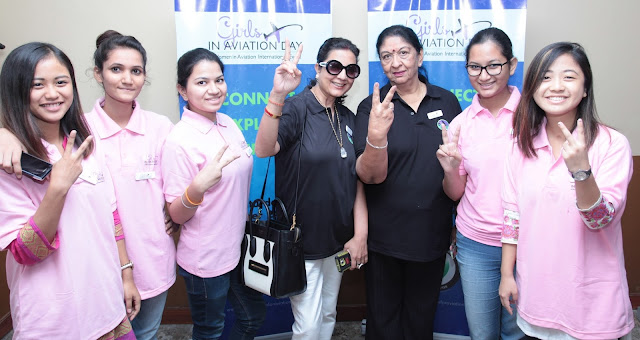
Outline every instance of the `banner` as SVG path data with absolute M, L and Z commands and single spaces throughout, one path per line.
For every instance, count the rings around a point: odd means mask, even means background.
M 249 145 L 254 149 L 257 130 L 273 84 L 273 78 L 276 67 L 280 65 L 285 52 L 285 39 L 289 38 L 292 56 L 304 44 L 304 51 L 298 66 L 302 73 L 302 83 L 291 95 L 300 92 L 315 75 L 314 65 L 317 52 L 322 43 L 331 36 L 332 29 L 331 6 L 330 0 L 174 0 L 178 58 L 187 51 L 199 47 L 209 49 L 218 55 L 224 64 L 224 74 L 228 89 L 227 97 L 220 111 L 233 118 Z M 290 332 L 293 319 L 289 299 L 275 299 L 265 296 L 267 303 L 267 315 L 264 325 L 257 335 Z M 260 197 L 268 160 L 255 157 L 252 177 L 250 198 Z M 274 196 L 273 165 L 265 194 L 269 198 Z M 235 318 L 228 305 L 226 323 L 231 324 Z M 180 111 L 186 103 L 180 97 Z M 228 336 L 229 327 L 225 327 L 224 339 Z
M 505 31 L 512 41 L 514 55 L 518 60 L 518 67 L 508 83 L 521 89 L 524 71 L 524 56 L 526 17 L 526 0 L 499 0 L 495 1 L 477 0 L 368 0 L 368 44 L 369 66 L 369 88 L 372 93 L 374 83 L 386 84 L 388 80 L 383 72 L 376 48 L 376 42 L 379 34 L 387 27 L 398 24 L 404 25 L 414 30 L 422 43 L 424 55 L 424 64 L 429 82 L 451 91 L 458 99 L 463 109 L 469 106 L 476 92 L 470 85 L 465 67 L 466 63 L 465 50 L 470 40 L 476 32 L 489 27 L 497 27 Z M 447 254 L 447 259 L 434 326 L 434 339 L 468 339 L 469 332 L 464 309 L 464 300 L 456 261 Z

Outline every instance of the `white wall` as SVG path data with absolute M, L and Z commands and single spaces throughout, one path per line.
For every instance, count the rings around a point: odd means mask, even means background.
M 0 5 L 0 42 L 8 47 L 0 52 L 1 63 L 10 50 L 23 43 L 37 40 L 51 42 L 65 51 L 74 62 L 84 109 L 88 110 L 101 92 L 91 73 L 92 64 L 91 59 L 95 46 L 95 38 L 106 29 L 114 29 L 137 37 L 146 48 L 149 56 L 148 69 L 149 84 L 143 91 L 139 99 L 146 109 L 167 115 L 175 122 L 178 118 L 178 107 L 175 89 L 176 40 L 172 0 L 115 0 L 107 1 L 75 0 L 53 1 L 31 0 L 1 0 Z M 587 49 L 594 72 L 596 97 L 601 118 L 628 136 L 636 155 L 640 154 L 640 117 L 633 108 L 637 106 L 640 74 L 640 65 L 636 59 L 640 52 L 633 25 L 640 10 L 640 1 L 632 0 L 593 1 L 577 0 L 529 0 L 527 17 L 526 60 L 530 60 L 540 48 L 552 42 L 564 40 L 580 42 Z M 333 0 L 334 35 L 351 39 L 361 50 L 360 60 L 363 73 L 349 93 L 346 104 L 354 110 L 361 99 L 368 95 L 367 38 L 366 0 Z

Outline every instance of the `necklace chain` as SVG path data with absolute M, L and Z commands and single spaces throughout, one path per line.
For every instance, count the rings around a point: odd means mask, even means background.
M 311 91 L 314 96 L 318 102 L 319 103 L 324 107 L 328 118 L 334 135 L 341 149 L 343 148 L 343 140 L 341 127 L 340 123 L 339 114 L 337 108 L 334 101 L 334 109 L 337 119 L 339 135 L 338 139 L 338 134 L 335 129 L 333 122 L 330 115 L 329 108 L 330 107 L 325 107 L 322 105 L 313 91 Z

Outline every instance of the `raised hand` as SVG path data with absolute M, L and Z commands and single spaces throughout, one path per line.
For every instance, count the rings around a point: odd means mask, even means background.
M 379 84 L 375 82 L 372 97 L 372 107 L 370 112 L 368 132 L 369 141 L 372 143 L 381 143 L 377 146 L 382 146 L 386 141 L 386 137 L 394 118 L 394 104 L 391 102 L 396 90 L 396 86 L 392 86 L 382 102 L 380 100 L 380 95 Z
M 74 153 L 73 148 L 76 136 L 76 131 L 72 130 L 68 137 L 67 146 L 62 155 L 62 158 L 53 165 L 50 175 L 51 186 L 56 186 L 65 192 L 67 192 L 83 171 L 82 162 L 84 158 L 84 153 L 91 143 L 93 139 L 93 136 L 88 136 Z
M 576 139 L 561 121 L 557 124 L 567 140 L 562 144 L 562 154 L 565 164 L 570 172 L 575 172 L 579 170 L 588 170 L 590 167 L 584 133 L 584 128 L 582 119 L 578 119 L 576 129 L 577 138 Z
M 231 163 L 231 162 L 240 157 L 240 154 L 234 154 L 223 157 L 224 153 L 228 149 L 229 145 L 224 145 L 218 152 L 214 158 L 207 163 L 201 171 L 197 174 L 192 183 L 203 193 L 220 181 L 222 173 L 222 169 Z
M 276 68 L 273 83 L 273 92 L 278 94 L 281 96 L 285 96 L 294 90 L 300 85 L 302 72 L 296 67 L 299 61 L 303 50 L 303 45 L 300 46 L 293 60 L 291 60 L 291 51 L 289 39 L 287 38 L 285 42 L 286 45 L 285 50 L 285 54 L 281 65 Z
M 459 151 L 458 147 L 458 143 L 460 130 L 460 126 L 458 126 L 457 129 L 450 134 L 447 127 L 443 127 L 442 132 L 442 138 L 443 144 L 440 145 L 438 151 L 437 149 L 436 155 L 445 173 L 449 173 L 451 171 L 457 171 L 459 167 L 462 160 L 462 156 Z

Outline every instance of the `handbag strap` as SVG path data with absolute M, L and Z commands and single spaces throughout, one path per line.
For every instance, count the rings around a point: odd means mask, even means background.
M 305 131 L 307 115 L 307 110 L 305 110 L 305 114 L 302 131 L 300 138 L 300 142 L 298 156 L 297 172 L 296 179 L 296 185 L 294 205 L 293 213 L 292 218 L 292 224 L 290 230 L 293 230 L 296 226 L 296 218 L 297 206 L 299 186 L 300 170 L 301 156 L 301 152 L 303 145 L 304 131 Z

